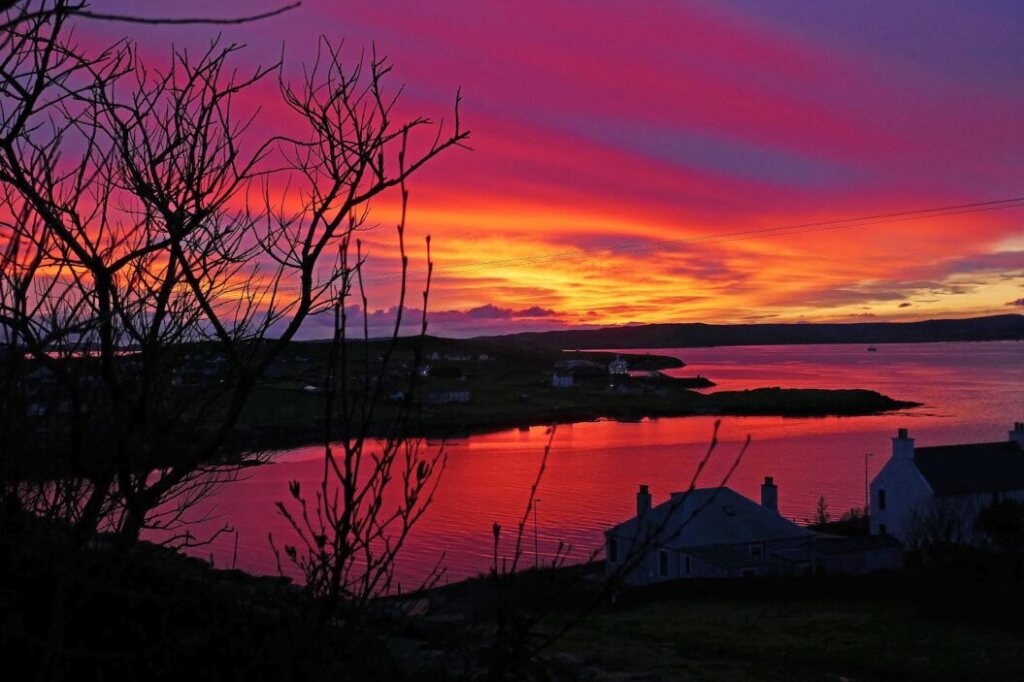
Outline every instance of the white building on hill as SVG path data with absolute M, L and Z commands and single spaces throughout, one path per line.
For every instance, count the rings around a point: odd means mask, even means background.
M 558 388 L 568 388 L 574 386 L 574 380 L 571 373 L 562 374 L 555 372 L 552 377 L 552 386 Z
M 628 362 L 619 356 L 615 356 L 617 357 L 609 363 L 608 370 L 610 375 L 615 376 L 623 376 L 628 375 L 629 371 Z
M 974 524 L 978 513 L 987 506 L 1004 499 L 1012 499 L 1024 502 L 1024 422 L 1014 424 L 1007 441 L 916 448 L 906 429 L 901 428 L 892 440 L 892 456 L 870 484 L 871 505 L 870 520 L 872 534 L 891 534 L 910 548 L 937 542 L 982 544 L 985 540 Z

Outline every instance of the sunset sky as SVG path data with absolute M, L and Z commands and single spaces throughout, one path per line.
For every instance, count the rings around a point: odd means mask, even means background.
M 225 38 L 249 45 L 238 65 L 274 62 L 283 50 L 290 73 L 312 56 L 318 34 L 344 41 L 353 58 L 372 43 L 394 63 L 394 84 L 406 83 L 402 111 L 439 117 L 450 115 L 456 89 L 462 88 L 464 125 L 472 130 L 472 152 L 455 150 L 423 169 L 411 183 L 412 268 L 422 261 L 421 237 L 431 234 L 437 271 L 431 304 L 431 332 L 454 335 L 639 322 L 861 321 L 1024 312 L 1024 208 L 978 212 L 737 239 L 725 234 L 1024 196 L 1024 2 L 861 1 L 855 2 L 729 0 L 712 3 L 524 0 L 519 2 L 305 2 L 277 19 L 222 29 Z M 372 319 L 384 322 L 395 295 L 394 196 L 376 204 L 369 242 Z M 128 28 L 145 49 L 164 55 L 171 44 L 196 45 L 216 35 L 217 28 Z M 174 2 L 179 14 L 209 14 L 211 3 Z M 89 24 L 90 34 L 115 38 L 126 26 Z M 273 8 L 265 1 L 214 10 L 226 14 Z M 278 110 L 267 105 L 259 124 L 273 129 Z M 166 3 L 147 3 L 145 13 L 166 12 Z

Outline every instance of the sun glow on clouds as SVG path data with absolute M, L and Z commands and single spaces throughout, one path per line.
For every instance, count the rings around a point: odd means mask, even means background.
M 425 261 L 424 235 L 431 234 L 435 272 L 429 308 L 439 312 L 432 332 L 465 334 L 565 325 L 681 321 L 815 320 L 904 319 L 1011 312 L 1024 291 L 1024 209 L 899 222 L 789 236 L 731 241 L 686 241 L 738 231 L 1024 195 L 1024 96 L 1018 76 L 1024 49 L 1006 27 L 1024 25 L 1024 6 L 918 6 L 929 22 L 907 22 L 908 10 L 887 4 L 770 9 L 758 0 L 731 0 L 711 8 L 682 3 L 619 4 L 530 0 L 514 5 L 440 0 L 432 3 L 352 2 L 343 5 L 309 0 L 285 19 L 225 30 L 227 38 L 251 44 L 246 60 L 272 62 L 286 40 L 288 61 L 310 58 L 312 37 L 325 30 L 345 38 L 353 56 L 373 41 L 395 66 L 396 81 L 407 82 L 400 113 L 446 116 L 458 86 L 464 94 L 463 122 L 473 131 L 473 153 L 449 153 L 427 166 L 409 184 L 410 305 L 419 305 Z M 397 298 L 396 196 L 376 200 L 365 242 L 371 310 L 389 311 Z M 271 130 L 288 116 L 274 107 L 264 109 L 256 130 Z M 554 313 L 534 317 L 514 314 L 535 306 Z M 168 41 L 166 32 L 138 29 L 148 39 Z M 489 305 L 510 313 L 490 316 L 472 312 Z M 268 98 L 277 85 L 264 82 Z M 886 34 L 887 21 L 901 28 Z

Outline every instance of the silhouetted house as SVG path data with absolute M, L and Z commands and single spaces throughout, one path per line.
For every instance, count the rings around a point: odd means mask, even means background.
M 771 477 L 766 477 L 762 489 L 762 503 L 758 504 L 727 487 L 707 488 L 672 494 L 666 502 L 652 508 L 648 486 L 642 485 L 637 495 L 637 516 L 606 531 L 606 571 L 608 575 L 619 574 L 627 584 L 640 585 L 679 579 L 799 575 L 819 572 L 857 574 L 899 567 L 902 559 L 899 545 L 884 538 L 846 538 L 816 533 L 781 516 L 777 509 L 778 490 Z
M 557 371 L 552 375 L 552 386 L 559 388 L 565 388 L 572 387 L 574 384 L 573 376 L 569 373 L 562 374 Z
M 892 440 L 892 456 L 870 484 L 871 509 L 870 524 L 872 535 L 891 534 L 910 548 L 940 542 L 983 544 L 985 539 L 976 527 L 975 521 L 980 510 L 1005 498 L 1024 502 L 1024 423 L 1016 422 L 1006 441 L 916 448 L 906 429 L 901 428 Z

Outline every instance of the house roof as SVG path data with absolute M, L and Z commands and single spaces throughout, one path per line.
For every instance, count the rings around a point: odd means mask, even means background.
M 1024 451 L 1014 442 L 1009 440 L 992 443 L 982 443 L 916 448 L 914 452 L 914 462 L 937 496 L 979 493 L 1024 489 Z
M 654 507 L 644 515 L 643 524 L 635 517 L 610 529 L 609 533 L 622 538 L 642 538 L 645 533 L 658 534 L 652 540 L 658 547 L 682 549 L 724 544 L 750 543 L 810 536 L 812 532 L 784 518 L 777 513 L 725 487 L 695 489 L 686 493 L 673 493 L 670 499 Z

